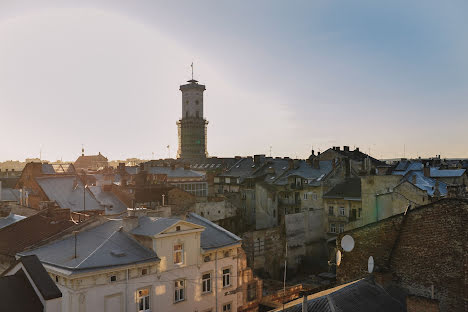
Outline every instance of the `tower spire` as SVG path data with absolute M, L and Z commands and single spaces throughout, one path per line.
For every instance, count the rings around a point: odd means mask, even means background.
M 192 61 L 191 66 L 192 80 L 194 80 L 193 67 L 193 63 Z

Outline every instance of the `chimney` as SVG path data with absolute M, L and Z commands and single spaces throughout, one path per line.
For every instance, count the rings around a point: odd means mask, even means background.
M 412 177 L 412 184 L 416 184 L 417 180 L 417 177 L 415 173 Z
M 426 177 L 430 177 L 430 166 L 428 162 L 424 165 L 423 171 L 424 173 L 425 178 Z
M 315 169 L 319 169 L 320 167 L 320 160 L 318 158 L 314 158 L 313 161 L 313 168 Z
M 258 155 L 254 155 L 254 163 L 255 165 L 259 165 L 265 157 L 265 154 L 260 154 Z
M 288 169 L 293 169 L 294 167 L 294 160 L 292 159 L 288 159 Z
M 355 151 L 355 152 L 359 152 L 360 151 L 358 146 L 357 148 L 356 146 Z
M 139 225 L 137 216 L 128 216 L 124 218 L 123 219 L 123 229 L 125 232 L 129 232 L 135 228 Z
M 332 168 L 335 169 L 336 167 L 337 160 L 338 159 L 334 158 L 332 160 Z
M 344 146 L 343 148 L 345 152 L 349 152 L 349 146 Z
M 344 160 L 345 162 L 345 177 L 350 177 L 351 167 L 350 160 L 347 156 Z
M 435 185 L 434 196 L 436 197 L 440 197 L 441 193 L 440 195 L 439 186 L 439 182 L 440 181 L 436 180 Z

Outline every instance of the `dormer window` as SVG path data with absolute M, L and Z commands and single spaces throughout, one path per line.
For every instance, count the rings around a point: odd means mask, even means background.
M 176 264 L 183 264 L 183 245 L 181 244 L 176 244 L 175 246 L 174 244 L 173 255 L 173 263 Z

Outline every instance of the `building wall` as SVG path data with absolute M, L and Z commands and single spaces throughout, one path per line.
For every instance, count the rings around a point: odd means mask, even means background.
M 310 211 L 308 210 L 300 213 L 285 215 L 285 227 L 286 241 L 288 245 L 288 268 L 294 270 L 298 269 L 305 265 L 312 269 L 312 267 L 318 270 L 321 266 L 323 268 L 327 261 L 328 253 L 324 242 L 322 210 L 316 210 Z
M 468 289 L 468 244 L 466 240 L 468 236 L 468 202 L 463 200 L 445 199 L 412 210 L 407 214 L 406 222 L 403 215 L 397 215 L 349 232 L 355 240 L 355 248 L 350 253 L 345 253 L 341 264 L 337 269 L 337 279 L 342 282 L 356 279 L 367 275 L 367 260 L 369 256 L 373 256 L 375 265 L 380 268 L 384 267 L 388 262 L 394 243 L 395 247 L 388 268 L 393 274 L 393 281 L 406 290 L 409 294 L 424 297 L 430 297 L 432 284 L 434 288 L 434 298 L 439 301 L 441 311 L 463 311 L 466 307 L 465 299 Z M 336 245 L 339 246 L 339 238 Z
M 362 226 L 382 219 L 384 217 L 380 215 L 377 199 L 377 195 L 380 194 L 390 193 L 390 191 L 401 181 L 401 176 L 394 176 L 390 175 L 386 176 L 381 176 L 371 175 L 367 176 L 361 177 L 362 217 L 358 222 L 355 222 L 355 226 Z
M 237 210 L 230 202 L 225 199 L 220 201 L 215 201 L 201 202 L 195 203 L 194 209 L 197 214 L 213 222 L 228 218 L 235 217 Z
M 278 202 L 276 193 L 269 188 L 264 185 L 257 183 L 255 187 L 255 220 L 256 230 L 278 226 Z
M 324 232 L 333 235 L 336 233 L 340 233 L 340 224 L 342 225 L 344 231 L 352 229 L 361 226 L 362 212 L 362 200 L 330 199 L 324 199 L 324 208 L 323 212 L 324 218 Z M 344 216 L 340 215 L 340 207 L 346 208 L 344 210 Z M 352 212 L 354 209 L 356 212 L 356 218 L 354 221 L 352 217 L 353 216 Z M 331 224 L 335 225 L 335 232 L 332 232 Z M 334 214 L 330 215 L 330 208 L 333 208 L 333 213 Z

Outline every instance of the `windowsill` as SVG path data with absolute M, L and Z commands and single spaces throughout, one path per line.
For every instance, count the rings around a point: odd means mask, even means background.
M 212 295 L 213 293 L 213 291 L 208 291 L 210 292 L 202 292 L 201 296 L 202 295 L 203 296 Z
M 232 285 L 226 285 L 228 286 L 223 286 L 222 289 L 226 289 L 234 286 Z
M 186 301 L 186 299 L 182 300 L 181 300 L 174 302 L 172 303 L 175 304 L 181 303 Z

